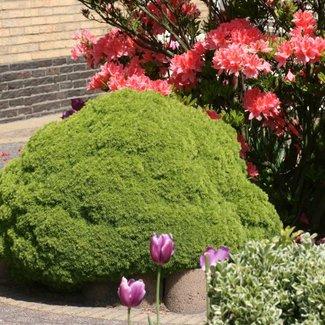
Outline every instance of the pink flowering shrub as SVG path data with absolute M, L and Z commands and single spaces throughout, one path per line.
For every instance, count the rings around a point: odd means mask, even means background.
M 10 155 L 9 153 L 0 151 L 0 160 L 4 163 L 6 163 L 9 159 Z
M 112 91 L 126 87 L 142 91 L 148 89 L 158 91 L 164 95 L 176 94 L 182 102 L 206 109 L 208 116 L 213 119 L 222 118 L 237 130 L 242 149 L 239 154 L 246 162 L 249 177 L 266 191 L 282 217 L 285 223 L 307 227 L 305 223 L 301 225 L 300 216 L 305 214 L 311 231 L 325 232 L 325 167 L 325 123 L 322 117 L 325 112 L 325 14 L 325 1 L 255 1 L 249 0 L 229 1 L 151 0 L 122 1 L 108 0 L 78 0 L 86 6 L 83 12 L 86 17 L 95 19 L 91 12 L 95 12 L 102 20 L 115 28 L 98 40 L 87 31 L 79 32 L 76 36 L 77 43 L 71 54 L 74 59 L 84 56 L 90 67 L 100 67 L 100 71 L 91 78 L 88 88 Z M 202 14 L 197 5 L 200 1 L 207 9 L 207 14 Z
M 252 88 L 244 92 L 243 101 L 243 107 L 249 114 L 248 119 L 250 120 L 254 119 L 261 120 L 263 116 L 266 120 L 271 117 L 271 118 L 279 115 L 280 111 L 279 112 L 280 101 L 276 94 L 269 92 L 263 92 L 258 88 Z

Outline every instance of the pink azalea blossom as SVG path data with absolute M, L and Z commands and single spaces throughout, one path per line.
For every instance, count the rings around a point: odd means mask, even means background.
M 257 40 L 259 41 L 251 42 L 249 45 L 248 51 L 252 53 L 268 53 L 272 51 L 272 49 L 269 45 L 269 42 L 264 40 Z
M 98 40 L 93 46 L 93 50 L 94 64 L 96 65 L 100 64 L 103 60 L 107 62 L 110 61 L 116 60 L 124 56 L 128 56 L 131 57 L 135 55 L 136 51 L 136 47 L 133 41 L 128 35 L 117 28 L 113 28 L 112 30 L 103 37 Z
M 315 27 L 317 23 L 311 11 L 303 11 L 299 10 L 294 14 L 294 18 L 292 21 L 295 25 L 297 27 L 302 29 L 304 33 L 304 35 L 312 35 L 314 32 Z
M 291 71 L 290 69 L 289 69 L 287 74 L 285 78 L 283 79 L 286 81 L 295 82 L 295 76 Z
M 245 159 L 246 157 L 246 152 L 251 150 L 251 148 L 247 143 L 245 139 L 241 134 L 237 134 L 237 140 L 240 144 L 241 145 L 240 158 Z
M 321 55 L 319 49 L 323 50 L 324 48 L 322 42 L 323 38 L 317 38 L 317 40 L 314 38 L 306 36 L 301 36 L 303 37 L 299 37 L 292 39 L 292 40 L 294 51 L 294 53 L 297 59 L 297 62 L 302 63 L 314 62 L 319 60 Z M 319 42 L 318 46 L 315 44 Z
M 322 37 L 315 37 L 314 30 L 316 25 L 316 21 L 312 14 L 312 12 L 308 11 L 301 11 L 301 10 L 295 13 L 293 21 L 295 23 L 296 27 L 290 31 L 291 39 L 284 41 L 278 48 L 275 54 L 275 58 L 278 62 L 278 67 L 285 65 L 288 59 L 292 58 L 298 63 L 306 64 L 307 63 L 315 63 L 320 61 L 322 55 L 325 48 L 325 39 Z
M 300 62 L 306 63 L 310 61 L 311 63 L 315 63 L 320 61 L 322 54 L 325 49 L 325 39 L 321 37 L 312 38 L 310 37 L 303 37 L 303 38 L 300 44 L 299 45 L 299 41 L 295 42 L 295 54 L 299 63 Z
M 110 62 L 106 62 L 105 64 L 101 66 L 101 70 L 94 75 L 90 80 L 89 84 L 88 85 L 88 90 L 90 90 L 101 89 L 105 91 L 109 90 L 109 86 L 108 83 L 112 75 L 120 75 L 122 79 L 123 73 L 123 67 L 121 64 L 117 64 Z
M 106 91 L 113 91 L 121 89 L 126 88 L 134 89 L 140 91 L 151 90 L 160 92 L 164 96 L 170 95 L 171 91 L 171 87 L 169 83 L 165 80 L 157 80 L 153 81 L 148 77 L 144 75 L 143 69 L 137 65 L 136 59 L 135 61 L 131 62 L 129 67 L 123 67 L 123 65 L 111 62 L 106 62 L 101 68 L 101 70 L 92 77 L 88 85 L 88 90 L 92 90 L 99 89 Z
M 141 12 L 140 18 L 143 24 L 148 28 L 150 27 L 152 33 L 155 35 L 163 34 L 165 32 L 165 28 L 158 22 L 163 20 L 165 16 L 173 23 L 176 23 L 176 18 L 173 12 L 168 8 L 170 7 L 159 0 L 156 0 L 156 3 L 152 2 L 149 2 L 146 8 L 151 14 L 158 18 L 158 21 L 157 21 L 144 12 Z M 190 20 L 197 17 L 201 14 L 196 4 L 193 3 L 189 0 L 168 0 L 169 4 L 179 16 L 188 16 Z
M 255 177 L 259 176 L 259 173 L 255 165 L 251 162 L 246 161 L 247 172 L 249 177 L 251 178 L 255 178 Z
M 193 3 L 187 2 L 182 5 L 182 11 L 184 15 L 187 15 L 191 17 L 199 17 L 200 13 L 200 11 L 197 6 L 197 5 Z
M 263 127 L 269 127 L 274 133 L 276 135 L 279 137 L 284 135 L 286 131 L 286 122 L 281 113 L 278 114 L 280 115 L 268 116 L 263 123 Z
M 280 67 L 286 64 L 286 62 L 293 53 L 293 45 L 292 43 L 288 41 L 284 41 L 278 48 L 276 53 L 275 54 L 275 58 L 278 62 L 278 67 Z
M 213 67 L 218 70 L 219 76 L 222 72 L 226 72 L 228 74 L 233 74 L 237 77 L 241 71 L 247 78 L 257 78 L 260 71 L 266 73 L 271 71 L 270 64 L 264 60 L 260 58 L 255 54 L 249 53 L 245 47 L 240 44 L 236 44 L 231 44 L 227 47 L 216 50 L 213 59 Z
M 96 37 L 88 30 L 83 30 L 75 33 L 73 39 L 77 41 L 77 43 L 73 49 L 71 51 L 71 57 L 74 61 L 75 60 L 79 59 L 81 56 L 85 56 L 88 66 L 92 68 L 94 65 L 92 52 L 94 43 L 96 43 Z
M 170 82 L 177 88 L 189 88 L 194 86 L 197 82 L 197 73 L 201 71 L 203 64 L 202 58 L 201 58 L 203 47 L 197 46 L 198 47 L 184 53 L 180 55 L 175 55 L 171 60 L 170 70 L 171 72 Z
M 245 111 L 249 111 L 249 119 L 257 118 L 256 119 L 261 121 L 263 115 L 265 117 L 274 116 L 279 114 L 278 108 L 280 104 L 280 100 L 275 94 L 270 92 L 264 93 L 258 88 L 253 88 L 246 91 L 243 98 L 243 104 Z
M 208 110 L 206 111 L 207 115 L 211 118 L 209 119 L 217 120 L 222 118 L 221 114 L 219 114 L 212 110 Z
M 243 47 L 239 44 L 232 44 L 225 48 L 222 48 L 216 51 L 213 58 L 213 67 L 218 70 L 220 75 L 224 71 L 229 74 L 235 74 L 237 77 L 242 69 L 242 64 L 243 56 L 245 55 L 245 51 Z
M 179 43 L 176 41 L 171 40 L 168 45 L 169 48 L 173 50 L 175 50 L 179 48 Z
M 157 91 L 158 92 L 165 96 L 166 96 L 170 95 L 172 91 L 171 88 L 170 84 L 165 80 L 154 80 L 156 81 L 151 81 L 151 90 Z
M 206 47 L 210 50 L 215 50 L 219 48 L 229 46 L 227 45 L 234 44 L 249 45 L 252 43 L 257 42 L 262 40 L 266 40 L 266 38 L 259 29 L 252 25 L 245 19 L 234 19 L 230 22 L 220 24 L 218 28 L 210 31 L 207 35 L 205 41 Z
M 265 73 L 272 71 L 269 63 L 259 58 L 257 55 L 253 54 L 247 54 L 243 56 L 242 65 L 243 70 L 242 71 L 244 75 L 248 78 L 257 78 L 260 71 L 261 71 Z

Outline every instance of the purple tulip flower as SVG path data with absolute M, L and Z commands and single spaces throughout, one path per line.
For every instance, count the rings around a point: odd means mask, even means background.
M 143 281 L 141 280 L 136 281 L 133 279 L 128 280 L 124 277 L 123 276 L 120 285 L 118 289 L 118 295 L 120 299 L 121 304 L 128 307 L 128 308 L 135 307 L 139 305 L 143 299 L 146 293 L 145 289 L 145 285 Z
M 70 109 L 64 112 L 63 113 L 61 117 L 63 119 L 65 119 L 74 114 L 76 111 L 72 109 Z
M 228 260 L 230 257 L 230 250 L 228 247 L 222 246 L 216 250 L 212 247 L 207 247 L 205 251 L 205 252 L 200 255 L 200 265 L 203 271 L 205 271 L 205 256 L 208 255 L 209 257 L 209 262 L 210 266 L 216 266 L 217 262 L 221 260 Z
M 71 99 L 71 106 L 73 110 L 78 111 L 82 108 L 85 104 L 84 100 L 80 98 L 73 98 L 75 99 Z
M 168 263 L 171 257 L 174 253 L 174 245 L 173 238 L 171 234 L 163 234 L 159 236 L 155 233 L 154 233 L 151 238 L 150 245 L 150 254 L 153 262 L 158 265 L 162 265 Z

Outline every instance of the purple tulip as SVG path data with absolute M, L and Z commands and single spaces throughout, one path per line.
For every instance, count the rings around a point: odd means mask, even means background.
M 128 280 L 124 277 L 123 276 L 120 285 L 118 289 L 118 295 L 120 299 L 122 305 L 129 307 L 127 308 L 135 307 L 139 305 L 143 299 L 146 293 L 145 289 L 145 285 L 143 281 L 141 280 L 136 281 L 133 279 Z
M 78 111 L 82 108 L 85 104 L 84 100 L 80 98 L 73 98 L 75 99 L 71 99 L 71 106 L 73 110 Z
M 63 119 L 65 119 L 74 114 L 76 111 L 72 109 L 70 109 L 64 112 L 63 113 L 61 117 Z
M 171 257 L 174 253 L 174 245 L 173 238 L 171 234 L 163 234 L 159 236 L 155 233 L 154 233 L 151 238 L 150 245 L 150 254 L 152 259 L 154 263 L 158 265 L 162 265 L 168 263 Z
M 200 265 L 203 271 L 205 271 L 205 256 L 208 255 L 209 257 L 209 262 L 210 266 L 216 266 L 217 262 L 220 260 L 228 260 L 230 257 L 229 248 L 224 246 L 220 246 L 216 251 L 213 247 L 207 247 L 204 253 L 201 254 L 200 259 Z

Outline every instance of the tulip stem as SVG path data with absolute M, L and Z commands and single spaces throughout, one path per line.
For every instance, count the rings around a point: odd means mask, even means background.
M 129 306 L 128 311 L 128 325 L 131 325 L 131 309 Z
M 209 255 L 207 254 L 205 254 L 205 267 L 206 285 L 206 311 L 207 323 L 209 322 L 210 306 L 209 289 L 209 283 L 210 279 L 209 278 L 210 266 Z
M 160 325 L 160 288 L 161 270 L 161 266 L 158 266 L 157 277 L 156 294 L 156 305 L 157 321 L 157 325 Z

